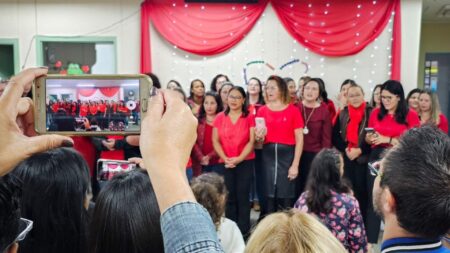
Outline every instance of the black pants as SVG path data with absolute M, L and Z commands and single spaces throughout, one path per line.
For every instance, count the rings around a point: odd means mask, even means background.
M 250 228 L 250 211 L 249 196 L 252 182 L 253 178 L 253 160 L 246 160 L 237 165 L 235 168 L 229 169 L 225 169 L 225 183 L 229 193 L 226 208 L 226 217 L 236 222 L 239 228 L 244 236 L 249 232 Z
M 343 154 L 344 160 L 344 177 L 352 183 L 352 188 L 355 196 L 359 203 L 360 209 L 364 220 L 366 220 L 366 215 L 368 198 L 367 185 L 367 176 L 368 170 L 367 163 L 360 164 L 355 160 L 351 161 L 345 154 Z
M 266 201 L 268 213 L 274 213 L 280 211 L 287 210 L 293 207 L 293 204 L 294 200 L 289 198 L 267 198 L 267 203 Z
M 375 244 L 378 242 L 379 232 L 380 234 L 381 217 L 374 211 L 373 202 L 373 196 L 372 192 L 374 183 L 376 177 L 372 176 L 370 173 L 366 173 L 367 183 L 368 199 L 366 215 L 365 224 L 368 239 L 368 243 Z M 379 159 L 381 154 L 386 148 L 373 148 L 370 155 L 369 162 L 375 161 Z
M 299 174 L 296 180 L 296 199 L 298 199 L 305 189 L 311 165 L 312 162 L 317 153 L 313 152 L 304 151 L 301 157 L 299 170 Z
M 264 184 L 265 180 L 264 179 L 264 174 L 262 170 L 262 149 L 255 149 L 255 158 L 254 162 L 255 168 L 256 188 L 256 192 L 259 200 L 260 208 L 260 217 L 264 216 L 267 212 L 266 198 L 266 194 Z

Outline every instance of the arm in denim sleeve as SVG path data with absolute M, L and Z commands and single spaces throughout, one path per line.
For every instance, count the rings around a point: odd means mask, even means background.
M 209 214 L 200 204 L 191 202 L 182 202 L 174 205 L 167 209 L 161 216 L 161 226 L 164 242 L 165 252 L 184 253 L 193 252 L 197 253 L 206 252 L 223 252 L 222 248 L 219 242 L 216 230 Z

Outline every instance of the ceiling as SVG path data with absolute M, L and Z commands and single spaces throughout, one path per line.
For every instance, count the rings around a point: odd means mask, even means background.
M 423 4 L 422 21 L 425 23 L 450 23 L 450 0 L 423 0 Z

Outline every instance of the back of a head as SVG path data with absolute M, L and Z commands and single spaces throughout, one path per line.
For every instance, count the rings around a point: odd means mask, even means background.
M 395 199 L 395 212 L 399 225 L 410 233 L 427 238 L 435 238 L 444 234 L 449 230 L 450 226 L 450 138 L 434 126 L 424 126 L 420 128 L 415 128 L 408 131 L 400 138 L 400 143 L 389 152 L 384 159 L 383 164 L 384 169 L 382 178 L 380 184 L 381 187 L 388 187 Z
M 94 253 L 113 253 L 125 252 L 129 253 L 160 252 L 164 252 L 163 240 L 160 225 L 160 213 L 155 194 L 152 187 L 149 177 L 146 171 L 138 169 L 132 171 L 114 176 L 112 180 L 108 182 L 98 195 L 94 212 L 92 219 L 89 248 L 89 252 Z
M 291 209 L 285 212 L 280 212 L 269 215 L 260 222 L 253 232 L 247 244 L 245 253 L 281 253 L 289 252 L 304 253 L 342 253 L 347 252 L 342 245 L 324 225 L 311 215 Z
M 87 212 L 84 207 L 84 203 L 89 186 L 89 173 L 87 164 L 79 153 L 70 148 L 59 148 L 49 151 L 34 155 L 19 164 L 13 172 L 23 183 L 21 202 L 21 213 L 23 217 L 34 221 L 33 229 L 24 241 L 20 245 L 21 252 L 86 252 L 86 240 Z
M 225 200 L 227 192 L 223 177 L 220 176 L 216 173 L 205 173 L 193 179 L 191 183 L 191 187 L 195 197 L 199 204 L 200 204 L 207 209 L 213 221 L 217 228 L 220 224 L 220 220 L 223 215 L 225 211 Z
M 14 241 L 19 231 L 19 227 L 20 213 L 19 204 L 20 184 L 12 175 L 6 175 L 0 178 L 0 243 L 0 252 L 4 252 Z

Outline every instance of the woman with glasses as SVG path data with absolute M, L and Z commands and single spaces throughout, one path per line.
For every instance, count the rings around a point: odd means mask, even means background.
M 419 105 L 418 110 L 420 118 L 421 125 L 426 124 L 431 124 L 435 125 L 444 132 L 448 134 L 448 121 L 446 117 L 441 113 L 440 108 L 439 101 L 437 95 L 429 90 L 425 90 L 420 93 L 419 98 Z
M 409 109 L 404 96 L 404 91 L 401 83 L 394 80 L 388 80 L 383 85 L 381 89 L 381 107 L 373 110 L 369 119 L 369 128 L 373 128 L 366 132 L 366 142 L 371 146 L 372 150 L 369 159 L 370 163 L 379 159 L 383 151 L 397 144 L 400 136 L 408 129 L 419 126 L 420 122 L 417 113 L 411 109 Z M 372 190 L 375 178 L 371 175 L 367 173 L 367 189 L 369 197 L 368 200 L 366 219 L 366 225 L 368 238 L 368 242 L 372 244 L 377 243 L 379 234 L 380 224 L 381 221 L 379 217 L 374 211 L 372 203 Z
M 33 228 L 25 240 L 20 243 L 20 253 L 30 252 L 37 253 L 55 253 L 59 252 L 78 253 L 87 251 L 87 234 L 89 197 L 90 193 L 88 166 L 82 156 L 71 148 L 60 148 L 32 156 L 18 165 L 12 174 L 21 180 L 23 184 L 20 206 L 22 217 L 33 221 Z
M 297 201 L 294 207 L 303 212 L 312 213 L 327 227 L 344 246 L 350 252 L 367 252 L 367 242 L 364 225 L 358 202 L 353 196 L 351 189 L 342 178 L 344 171 L 344 163 L 342 155 L 336 149 L 324 149 L 317 154 L 312 163 L 310 173 L 308 178 L 306 190 Z
M 303 128 L 304 124 L 298 109 L 294 105 L 290 104 L 290 98 L 287 85 L 281 77 L 277 76 L 272 76 L 268 78 L 265 91 L 267 100 L 267 104 L 260 109 L 257 114 L 257 120 L 265 122 L 262 124 L 258 124 L 256 132 L 256 140 L 260 143 L 264 143 L 262 154 L 262 167 L 265 196 L 266 196 L 266 208 L 267 214 L 291 207 L 296 197 L 295 192 L 295 180 L 298 176 L 300 159 L 302 154 L 303 144 Z
M 351 182 L 354 194 L 360 205 L 363 217 L 365 217 L 367 198 L 366 179 L 367 175 L 367 164 L 370 152 L 370 147 L 365 141 L 365 132 L 364 130 L 367 126 L 372 108 L 364 102 L 364 92 L 361 86 L 355 83 L 349 86 L 347 92 L 347 99 L 348 105 L 342 109 L 336 120 L 333 130 L 333 145 L 343 154 L 344 162 L 344 176 Z
M 246 235 L 250 229 L 250 210 L 249 199 L 250 189 L 253 177 L 253 162 L 255 155 L 253 150 L 255 121 L 253 115 L 249 114 L 245 101 L 246 99 L 246 93 L 242 87 L 236 86 L 230 89 L 227 100 L 228 104 L 227 109 L 216 116 L 213 125 L 213 135 L 212 139 L 214 149 L 220 158 L 219 163 L 223 163 L 225 174 L 225 183 L 229 192 L 226 209 L 226 217 L 237 223 L 243 235 Z
M 304 139 L 303 151 L 300 163 L 299 178 L 297 181 L 296 192 L 296 196 L 300 196 L 305 187 L 311 163 L 317 153 L 324 148 L 331 148 L 332 121 L 330 115 L 327 105 L 325 103 L 321 103 L 320 97 L 323 93 L 322 86 L 320 84 L 320 80 L 316 78 L 311 78 L 303 87 L 303 97 L 302 102 L 298 104 L 300 112 L 303 117 L 304 125 L 303 131 Z

